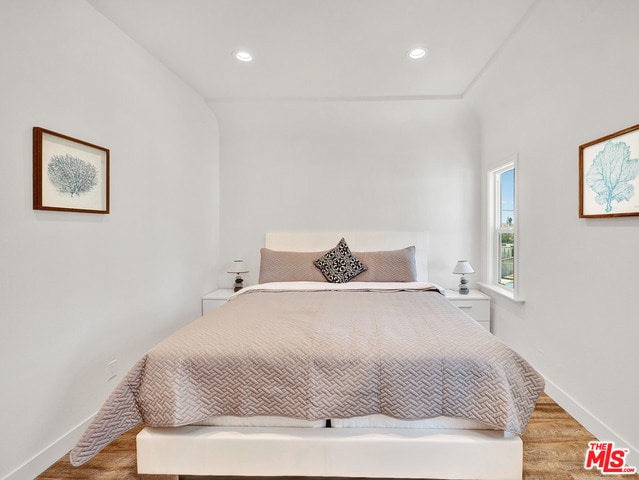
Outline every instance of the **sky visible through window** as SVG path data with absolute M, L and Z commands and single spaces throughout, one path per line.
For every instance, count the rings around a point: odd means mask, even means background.
M 501 221 L 502 225 L 508 224 L 508 218 L 512 218 L 512 225 L 515 221 L 514 212 L 514 169 L 511 169 L 501 174 Z

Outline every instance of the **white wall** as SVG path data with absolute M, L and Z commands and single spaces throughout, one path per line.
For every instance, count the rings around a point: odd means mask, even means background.
M 82 0 L 2 0 L 0 10 L 0 218 L 0 478 L 31 479 L 70 448 L 81 431 L 75 429 L 97 410 L 124 371 L 159 339 L 200 314 L 200 295 L 216 286 L 218 263 L 219 162 L 216 118 L 202 99 Z M 111 214 L 105 215 L 32 211 L 32 126 L 40 126 L 111 149 Z M 106 382 L 107 362 L 117 357 L 120 374 L 114 381 Z
M 252 270 L 246 278 L 248 284 L 258 282 L 259 252 L 266 231 L 428 231 L 430 280 L 446 286 L 455 286 L 459 279 L 450 273 L 459 258 L 466 257 L 480 267 L 479 247 L 475 241 L 479 233 L 478 203 L 480 196 L 477 123 L 461 100 L 432 101 L 385 101 L 220 103 L 213 105 L 220 124 L 221 166 L 221 262 L 243 258 Z M 221 280 L 232 284 L 232 275 L 221 273 Z
M 548 378 L 549 392 L 600 439 L 622 442 L 633 450 L 629 465 L 639 465 L 639 395 L 637 341 L 639 334 L 635 270 L 639 267 L 639 218 L 578 219 L 578 145 L 639 123 L 639 64 L 637 60 L 639 3 L 634 0 L 539 0 L 527 21 L 466 97 L 479 114 L 482 127 L 482 175 L 510 154 L 519 153 L 520 272 L 525 304 L 517 305 L 496 297 L 492 321 L 497 335 L 515 347 Z

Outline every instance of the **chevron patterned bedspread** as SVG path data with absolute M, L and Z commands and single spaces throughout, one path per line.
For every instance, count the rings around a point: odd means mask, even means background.
M 362 288 L 332 289 L 247 289 L 243 294 L 234 296 L 228 303 L 184 327 L 150 350 L 127 374 L 107 400 L 69 456 L 74 466 L 86 462 L 120 434 L 141 423 L 151 426 L 180 426 L 218 415 L 248 416 L 271 415 L 310 419 L 344 418 L 379 413 L 402 419 L 420 419 L 442 415 L 478 421 L 500 430 L 523 434 L 545 381 L 526 361 L 450 303 L 430 285 L 417 288 L 369 288 L 363 284 Z

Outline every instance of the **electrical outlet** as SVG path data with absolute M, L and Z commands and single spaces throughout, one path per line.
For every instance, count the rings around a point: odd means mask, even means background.
M 108 381 L 116 377 L 118 373 L 117 368 L 117 359 L 112 359 L 107 365 L 107 381 Z

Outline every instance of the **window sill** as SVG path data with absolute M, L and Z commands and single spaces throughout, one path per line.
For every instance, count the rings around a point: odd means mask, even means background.
M 490 284 L 479 282 L 478 284 L 482 292 L 487 293 L 494 293 L 506 298 L 515 303 L 525 303 L 524 299 L 519 297 L 515 297 L 514 291 L 510 290 Z

